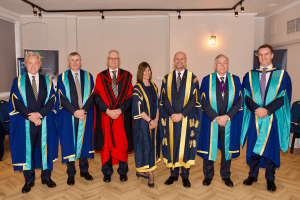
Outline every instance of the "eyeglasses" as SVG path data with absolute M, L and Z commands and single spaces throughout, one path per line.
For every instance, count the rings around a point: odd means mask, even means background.
M 116 61 L 120 59 L 118 58 L 110 58 L 110 57 L 107 59 L 114 61 Z

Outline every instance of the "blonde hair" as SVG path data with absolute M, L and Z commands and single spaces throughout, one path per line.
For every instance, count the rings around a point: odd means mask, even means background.
M 29 57 L 32 56 L 36 57 L 40 60 L 39 61 L 41 67 L 42 63 L 40 54 L 31 52 L 29 52 L 26 54 L 25 61 L 25 67 L 27 63 Z

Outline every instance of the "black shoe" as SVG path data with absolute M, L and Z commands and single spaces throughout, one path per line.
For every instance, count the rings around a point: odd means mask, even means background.
M 178 181 L 178 177 L 174 177 L 170 176 L 165 182 L 164 184 L 166 185 L 170 185 L 173 184 L 174 181 Z
M 244 180 L 243 184 L 246 185 L 251 185 L 254 183 L 252 182 L 257 182 L 257 177 L 254 177 L 248 176 L 248 178 Z
M 74 185 L 75 183 L 74 176 L 68 176 L 67 184 L 70 185 Z
M 104 182 L 111 182 L 111 175 L 105 175 L 103 179 Z
M 32 187 L 36 184 L 34 182 L 30 183 L 31 182 L 26 182 L 22 189 L 22 193 L 27 193 L 31 190 L 31 186 Z
M 276 191 L 276 186 L 274 182 L 275 181 L 267 180 L 267 190 L 270 191 Z
M 209 186 L 211 183 L 212 179 L 210 178 L 206 178 L 205 176 L 205 179 L 203 181 L 203 185 L 205 186 Z
M 136 172 L 136 176 L 139 178 L 140 177 L 144 177 L 142 178 L 148 179 L 149 177 L 149 175 L 144 175 L 138 172 Z
M 126 182 L 128 179 L 127 175 L 125 174 L 121 175 L 120 176 L 120 181 L 122 182 Z
M 90 172 L 83 172 L 85 173 L 80 173 L 80 176 L 85 178 L 87 180 L 93 180 L 93 177 L 88 173 Z
M 233 183 L 231 179 L 229 178 L 222 178 L 222 179 L 225 183 L 225 185 L 229 187 L 233 187 Z
M 153 177 L 153 183 L 149 183 L 150 179 L 151 180 L 149 176 L 148 183 L 149 188 L 153 188 L 154 186 L 154 174 Z
M 51 180 L 51 178 L 50 178 L 46 180 L 42 180 L 42 184 L 48 184 L 46 185 L 50 188 L 52 188 L 56 187 L 56 183 Z
M 183 186 L 187 188 L 190 188 L 191 186 L 191 184 L 188 178 L 182 178 Z

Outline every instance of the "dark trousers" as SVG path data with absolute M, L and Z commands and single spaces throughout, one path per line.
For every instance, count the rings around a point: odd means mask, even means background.
M 275 174 L 276 164 L 271 160 L 267 158 L 265 158 L 265 168 L 266 166 L 265 176 L 266 180 L 269 180 L 274 181 L 275 179 Z M 260 157 L 262 156 L 255 154 L 257 155 L 253 155 L 255 156 L 250 157 L 250 169 L 249 176 L 253 177 L 257 177 L 258 175 L 260 163 Z
M 113 172 L 112 163 L 112 157 L 110 154 L 110 157 L 108 161 L 103 165 L 102 164 L 102 169 L 101 169 L 103 174 L 106 175 L 112 175 L 114 171 Z M 129 169 L 128 168 L 128 164 L 129 163 L 125 162 L 119 160 L 119 167 L 117 171 L 119 175 L 125 175 L 127 174 Z
M 29 170 L 24 170 L 23 173 L 26 182 L 30 182 L 31 183 L 35 181 L 35 168 L 34 155 L 37 143 L 39 148 L 39 150 L 41 154 L 41 131 L 42 127 L 41 125 L 36 127 L 31 121 L 30 123 L 30 130 L 31 148 L 31 169 Z M 42 161 L 42 156 L 40 153 L 40 163 L 42 169 L 41 174 L 41 178 L 42 180 L 46 180 L 50 178 L 51 176 L 51 170 L 45 169 L 47 170 L 43 170 Z
M 88 172 L 89 164 L 87 158 L 83 157 L 80 157 L 79 159 L 79 163 L 80 173 L 84 173 Z M 67 162 L 67 172 L 68 176 L 75 176 L 76 172 L 75 161 L 70 161 L 72 162 Z M 75 144 L 77 144 L 77 137 L 78 133 L 79 119 L 77 118 L 74 119 L 75 129 Z
M 230 178 L 231 172 L 230 173 L 231 160 L 226 161 L 225 156 L 225 131 L 220 128 L 220 125 L 218 134 L 221 146 L 221 164 L 220 173 L 222 178 Z M 214 175 L 214 161 L 203 159 L 203 171 L 204 175 L 206 178 L 210 178 L 212 179 Z
M 187 168 L 181 167 L 181 172 L 180 174 L 181 178 L 188 178 L 189 176 L 189 172 L 190 168 Z M 179 175 L 179 167 L 175 167 L 177 168 L 174 168 L 174 171 L 171 167 L 170 169 L 171 175 L 173 177 L 178 177 Z
M 87 158 L 84 157 L 80 157 L 79 159 L 79 163 L 80 173 L 84 173 L 88 172 L 89 164 Z M 75 161 L 70 161 L 72 162 L 67 162 L 67 172 L 68 176 L 75 176 L 76 172 Z

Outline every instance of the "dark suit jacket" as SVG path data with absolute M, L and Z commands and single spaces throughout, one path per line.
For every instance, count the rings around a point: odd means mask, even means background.
M 28 119 L 28 114 L 34 112 L 38 112 L 44 117 L 53 109 L 55 101 L 55 98 L 51 98 L 45 105 L 45 103 L 47 96 L 47 89 L 46 80 L 44 76 L 43 75 L 39 75 L 39 89 L 38 98 L 36 101 L 34 94 L 28 74 L 27 73 L 26 80 L 26 91 L 27 107 L 17 99 L 13 96 L 15 104 L 16 109 L 24 118 Z M 31 130 L 35 128 L 41 128 L 41 126 L 36 127 L 34 123 L 30 121 L 30 124 Z
M 71 71 L 71 69 L 68 73 L 69 84 L 70 88 L 70 94 L 71 102 L 68 101 L 64 96 L 60 94 L 61 102 L 62 107 L 66 110 L 72 115 L 74 114 L 74 112 L 80 109 L 78 103 L 78 95 L 77 93 L 75 81 Z M 92 94 L 88 99 L 84 105 L 83 105 L 82 109 L 86 111 L 88 113 L 94 104 L 94 94 Z M 84 91 L 84 73 L 81 69 L 80 71 L 80 75 L 81 91 L 81 95 L 83 99 Z M 77 119 L 78 121 L 78 118 L 74 118 Z
M 274 100 L 266 106 L 265 107 L 265 103 L 266 97 L 264 100 L 263 107 L 267 109 L 269 114 L 269 115 L 274 113 L 277 110 L 284 105 L 284 99 L 285 98 L 281 97 Z M 246 106 L 248 107 L 250 111 L 254 114 L 256 109 L 260 107 L 252 100 L 252 99 L 247 96 L 246 95 L 245 102 Z M 273 71 L 269 72 L 266 73 L 271 73 L 269 78 L 265 92 L 265 96 L 267 95 L 270 84 L 270 81 L 273 74 Z
M 173 73 L 173 81 L 172 85 L 173 89 L 176 93 L 175 98 L 175 103 L 172 107 L 165 92 L 162 96 L 162 100 L 163 106 L 165 110 L 168 114 L 170 116 L 175 113 L 181 113 L 184 117 L 188 116 L 188 115 L 193 108 L 195 107 L 196 103 L 196 94 L 193 95 L 192 99 L 189 100 L 185 107 L 181 110 L 179 110 L 180 100 L 184 87 L 186 84 L 187 74 L 187 70 L 185 70 L 185 71 L 182 78 L 179 90 L 177 93 L 176 78 L 176 70 L 174 70 Z
M 224 97 L 224 101 L 222 98 L 221 89 L 219 83 L 218 77 L 216 75 L 216 93 L 217 105 L 218 113 L 214 111 L 205 98 L 202 99 L 203 110 L 210 120 L 213 121 L 216 117 L 221 116 L 226 114 L 230 119 L 231 120 L 232 120 L 238 111 L 239 111 L 242 99 L 240 95 L 237 100 L 232 106 L 227 113 L 228 101 L 228 84 L 226 84 L 225 92 Z M 228 81 L 226 77 L 226 82 L 227 83 L 228 83 L 227 80 Z M 224 129 L 224 127 L 221 128 Z

